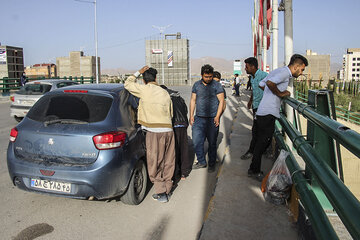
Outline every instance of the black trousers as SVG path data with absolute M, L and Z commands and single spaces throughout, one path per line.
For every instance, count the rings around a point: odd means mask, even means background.
M 176 155 L 175 162 L 175 167 L 174 176 L 179 175 L 183 175 L 188 176 L 191 171 L 193 163 L 189 157 L 188 148 L 188 144 L 187 127 L 176 127 L 178 128 L 174 128 L 175 140 L 175 151 Z
M 247 153 L 252 153 L 252 154 L 254 153 L 255 145 L 257 137 L 257 124 L 256 113 L 257 109 L 253 109 L 253 117 L 252 134 L 252 138 L 251 140 L 249 149 L 248 149 Z
M 270 143 L 275 129 L 275 123 L 276 117 L 272 115 L 266 115 L 264 116 L 256 116 L 257 120 L 257 129 L 256 140 L 253 154 L 252 163 L 251 161 L 250 169 L 255 173 L 257 173 L 261 171 L 261 158 L 266 149 Z

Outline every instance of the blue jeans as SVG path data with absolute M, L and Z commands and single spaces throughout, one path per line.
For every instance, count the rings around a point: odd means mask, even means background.
M 215 165 L 217 156 L 217 145 L 216 147 L 218 133 L 219 131 L 219 127 L 216 127 L 214 123 L 214 118 L 208 117 L 210 118 L 195 116 L 194 121 L 192 128 L 192 135 L 195 153 L 196 153 L 197 159 L 200 164 L 206 164 L 204 145 L 205 140 L 207 139 L 209 147 L 208 148 L 208 153 L 209 163 L 208 161 L 209 166 Z

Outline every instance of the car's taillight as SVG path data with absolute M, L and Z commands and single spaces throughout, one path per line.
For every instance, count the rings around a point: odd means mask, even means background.
M 14 129 L 11 129 L 10 135 L 10 139 L 8 139 L 12 142 L 16 142 L 15 141 L 18 135 L 18 131 L 17 128 L 12 128 Z
M 13 103 L 14 101 L 14 96 L 10 96 L 10 99 Z
M 123 146 L 125 142 L 126 138 L 126 133 L 119 131 L 115 131 L 113 132 L 109 132 L 97 135 L 93 137 L 93 141 L 97 149 L 102 150 L 116 148 Z

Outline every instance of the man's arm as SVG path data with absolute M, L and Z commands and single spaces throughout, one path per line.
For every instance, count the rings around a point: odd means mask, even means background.
M 270 81 L 269 79 L 266 83 L 266 84 L 271 91 L 277 96 L 281 98 L 288 96 L 290 96 L 290 92 L 286 90 L 282 92 L 278 89 L 276 84 L 275 83 Z
M 251 109 L 253 100 L 253 92 L 251 92 L 251 95 L 247 105 L 248 109 Z
M 125 89 L 135 96 L 140 98 L 141 96 L 142 89 L 144 88 L 144 85 L 139 85 L 141 84 L 136 83 L 136 80 L 139 75 L 144 73 L 145 71 L 149 69 L 149 67 L 147 66 L 145 66 L 142 68 L 133 75 L 129 76 L 126 80 L 124 84 Z
M 192 93 L 190 101 L 190 113 L 189 122 L 191 126 L 193 125 L 194 121 L 194 114 L 196 102 L 196 93 Z
M 214 122 L 215 126 L 218 127 L 220 123 L 220 118 L 223 112 L 224 104 L 224 94 L 223 92 L 218 94 L 217 93 L 217 97 L 219 101 L 219 103 L 216 116 L 215 115 Z

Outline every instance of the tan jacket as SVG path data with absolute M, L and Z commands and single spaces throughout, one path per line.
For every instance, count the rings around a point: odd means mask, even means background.
M 155 128 L 172 128 L 172 123 L 173 109 L 172 102 L 170 96 L 167 91 L 162 88 L 155 82 L 149 82 L 148 84 L 144 85 L 136 83 L 136 77 L 133 75 L 127 78 L 125 82 L 124 87 L 132 94 L 140 99 L 138 109 L 138 123 L 146 127 Z

